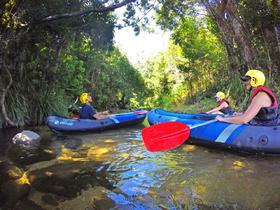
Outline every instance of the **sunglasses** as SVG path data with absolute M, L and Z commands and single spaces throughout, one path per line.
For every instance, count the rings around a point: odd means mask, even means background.
M 246 82 L 250 80 L 252 78 L 248 76 L 244 76 L 240 78 L 242 79 L 241 80 L 244 82 Z

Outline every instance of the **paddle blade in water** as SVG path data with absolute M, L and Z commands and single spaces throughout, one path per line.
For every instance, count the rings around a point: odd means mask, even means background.
M 142 137 L 145 145 L 147 149 L 148 150 L 152 152 L 163 151 L 178 147 L 180 145 L 184 143 L 188 138 L 190 134 L 190 128 L 186 125 L 180 122 L 164 122 L 166 123 L 162 123 L 151 126 L 143 129 L 142 132 Z

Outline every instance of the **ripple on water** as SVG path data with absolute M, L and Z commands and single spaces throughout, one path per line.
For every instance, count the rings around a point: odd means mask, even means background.
M 154 153 L 148 152 L 143 145 L 141 137 L 141 127 L 128 128 L 97 133 L 73 134 L 58 136 L 46 131 L 46 136 L 42 142 L 43 148 L 53 152 L 53 159 L 43 161 L 38 158 L 35 163 L 22 165 L 31 188 L 27 198 L 32 202 L 24 202 L 16 204 L 26 206 L 28 203 L 41 206 L 45 209 L 171 209 L 277 209 L 280 205 L 280 197 L 279 193 L 280 188 L 278 184 L 280 173 L 280 158 L 249 156 L 241 156 L 237 154 L 185 144 L 170 151 Z M 7 153 L 3 148 L 2 158 Z

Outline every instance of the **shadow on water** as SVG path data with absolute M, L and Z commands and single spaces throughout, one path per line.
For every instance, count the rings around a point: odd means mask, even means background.
M 22 150 L 15 145 L 11 145 L 10 140 L 17 131 L 11 131 L 7 133 L 0 133 L 4 140 L 0 142 L 1 147 L 0 172 L 0 200 L 2 209 L 112 209 L 261 209 L 277 209 L 280 205 L 280 186 L 278 182 L 280 173 L 280 157 L 267 157 L 252 155 L 243 155 L 187 144 L 170 151 L 155 153 L 148 152 L 143 145 L 141 137 L 142 125 L 128 128 L 97 133 L 75 134 L 60 135 L 54 134 L 44 127 L 35 129 L 42 137 L 40 146 L 32 151 Z

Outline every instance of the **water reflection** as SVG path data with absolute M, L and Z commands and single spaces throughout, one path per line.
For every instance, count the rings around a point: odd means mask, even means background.
M 7 142 L 1 158 L 0 167 L 1 175 L 6 174 L 0 182 L 2 192 L 0 196 L 1 206 L 8 207 L 15 205 L 19 208 L 28 209 L 35 206 L 46 209 L 190 209 L 277 209 L 280 205 L 280 197 L 278 193 L 280 187 L 278 183 L 280 172 L 280 157 L 272 157 L 248 156 L 190 145 L 185 145 L 170 151 L 155 153 L 150 153 L 144 148 L 141 137 L 141 126 L 92 134 L 55 135 L 46 128 L 38 128 L 40 133 L 43 137 L 41 149 L 36 152 L 37 158 L 33 158 L 31 162 L 22 161 L 30 157 L 25 156 L 18 162 L 15 153 L 7 161 L 7 150 L 11 149 Z M 47 151 L 52 154 L 48 159 L 44 159 L 39 151 Z M 5 192 L 4 189 L 18 189 Z M 5 173 L 9 170 L 16 173 Z

